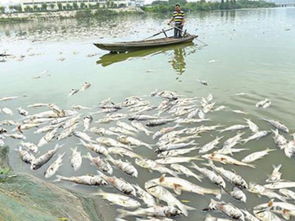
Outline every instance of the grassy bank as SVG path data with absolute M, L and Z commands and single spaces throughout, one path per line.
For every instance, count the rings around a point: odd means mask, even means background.
M 221 10 L 231 9 L 252 8 L 257 8 L 276 7 L 274 3 L 270 3 L 263 1 L 257 1 L 241 0 L 235 1 L 237 0 L 229 0 L 223 1 L 219 2 L 207 2 L 203 1 L 195 2 L 177 1 L 181 6 L 184 11 L 200 11 Z M 169 0 L 167 4 L 167 2 L 154 2 L 151 6 L 147 6 L 142 8 L 145 12 L 166 13 L 171 12 L 173 9 L 176 2 L 175 0 Z

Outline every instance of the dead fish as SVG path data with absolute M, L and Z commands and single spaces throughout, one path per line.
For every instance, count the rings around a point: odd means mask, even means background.
M 135 128 L 124 122 L 119 121 L 118 120 L 116 124 L 120 127 L 124 128 L 126 130 L 137 133 L 138 132 Z
M 155 162 L 159 163 L 160 164 L 168 164 L 181 163 L 193 161 L 199 160 L 201 159 L 197 156 L 193 156 L 195 157 L 171 157 L 163 158 L 155 160 Z
M 230 192 L 230 195 L 234 198 L 242 202 L 246 203 L 247 198 L 245 194 L 242 190 L 236 187 L 235 188 L 234 186 L 233 191 Z
M 241 110 L 233 110 L 231 111 L 235 113 L 247 115 L 247 113 Z
M 266 182 L 276 182 L 281 181 L 281 177 L 282 173 L 278 170 L 280 170 L 282 165 L 280 163 L 279 165 L 275 166 L 277 165 L 273 165 L 273 170 L 271 175 L 269 175 L 268 180 L 267 178 Z
M 5 133 L 5 136 L 8 137 L 15 139 L 27 140 L 26 139 L 26 138 L 23 134 L 15 133 L 11 134 Z
M 13 113 L 12 110 L 6 107 L 4 107 L 3 109 L 2 107 L 2 111 L 4 114 L 11 115 L 12 117 Z
M 150 149 L 153 149 L 150 144 L 145 143 L 135 138 L 131 137 L 124 136 L 120 136 L 117 138 L 121 143 L 131 146 L 142 146 L 146 147 Z
M 191 153 L 190 152 L 195 150 L 199 148 L 200 147 L 190 147 L 192 148 L 187 148 L 179 149 L 164 151 L 157 154 L 157 157 L 160 158 L 173 157 L 183 155 L 187 153 Z
M 209 214 L 205 217 L 205 220 L 203 221 L 231 221 L 231 219 L 220 218 L 218 217 L 214 217 Z
M 81 139 L 80 140 L 81 144 L 87 148 L 88 149 L 94 152 L 105 155 L 105 156 L 108 155 L 108 151 L 105 146 L 104 146 L 97 144 L 91 143 L 87 143 Z
M 128 161 L 126 160 L 125 162 L 121 160 L 117 159 L 114 159 L 110 156 L 108 156 L 107 159 L 114 165 L 128 175 L 135 177 L 139 176 L 138 175 L 138 172 L 136 168 Z
M 53 129 L 53 130 L 46 133 L 40 140 L 37 145 L 39 147 L 43 146 L 47 144 L 56 136 L 58 129 L 59 128 L 57 128 Z
M 245 210 L 242 209 L 240 210 L 244 213 L 245 217 L 245 220 L 250 221 L 259 221 L 259 219 L 257 218 L 249 212 L 248 211 L 244 209 Z
M 260 197 L 260 195 L 265 196 L 271 199 L 277 198 L 278 199 L 282 201 L 285 201 L 285 198 L 279 194 L 270 189 L 269 189 L 264 186 L 258 184 L 250 183 L 249 182 L 249 186 L 248 191 L 252 193 L 258 194 Z
M 134 187 L 132 185 L 121 178 L 118 178 L 114 176 L 110 177 L 111 176 L 106 176 L 106 175 L 99 171 L 97 171 L 100 176 L 111 185 L 117 189 L 118 190 L 124 193 L 124 194 L 136 196 L 136 191 Z
M 247 183 L 242 176 L 241 176 L 236 173 L 229 170 L 223 169 L 225 168 L 215 166 L 212 161 L 209 161 L 208 167 L 209 166 L 221 176 L 225 178 L 226 180 L 235 185 L 241 188 L 243 188 L 247 189 L 248 187 Z
M 97 143 L 99 143 L 106 146 L 111 147 L 120 147 L 125 148 L 131 150 L 133 150 L 127 145 L 125 145 L 111 138 L 105 137 L 100 137 L 96 139 Z
M 86 133 L 79 131 L 75 131 L 74 130 L 73 135 L 86 142 L 91 143 L 93 142 L 90 136 L 89 137 Z
M 242 141 L 244 144 L 250 141 L 254 140 L 258 140 L 263 137 L 267 136 L 269 133 L 269 131 L 259 131 L 255 133 L 247 138 L 243 139 Z
M 171 143 L 166 145 L 162 145 L 158 147 L 157 148 L 155 151 L 155 152 L 159 152 L 171 150 L 182 148 L 188 147 L 192 145 L 195 145 L 195 141 L 190 141 L 192 142 L 184 143 L 179 143 L 175 144 Z
M 34 104 L 29 105 L 26 107 L 31 108 L 45 107 L 49 106 L 48 105 L 48 103 L 36 103 Z
M 285 196 L 289 199 L 291 200 L 295 200 L 295 192 L 292 191 L 288 189 L 279 189 L 279 192 Z
M 58 170 L 62 165 L 63 158 L 65 154 L 64 152 L 63 154 L 59 154 L 57 158 L 47 169 L 44 173 L 45 178 L 49 178 L 53 176 Z
M 174 130 L 178 127 L 180 126 L 178 125 L 174 125 L 176 126 L 163 128 L 155 133 L 154 134 L 152 138 L 155 140 L 156 139 L 164 135 L 165 134 L 170 132 Z
M 233 158 L 229 156 L 223 154 L 215 153 L 210 153 L 212 154 L 207 154 L 202 156 L 203 158 L 208 159 L 215 161 L 220 162 L 224 164 L 231 164 L 239 166 L 245 166 L 253 168 L 255 168 L 255 166 L 250 164 L 244 163 Z
M 192 163 L 192 168 L 196 169 L 198 171 L 208 178 L 210 181 L 217 185 L 223 187 L 221 188 L 225 188 L 226 184 L 222 177 L 211 170 L 210 170 L 206 168 L 202 168 L 197 166 L 196 164 Z
M 80 91 L 84 91 L 90 87 L 91 85 L 92 84 L 88 82 L 84 82 L 81 88 L 80 87 Z
M 156 120 L 151 120 L 146 123 L 145 125 L 149 127 L 151 127 L 163 125 L 171 122 L 175 120 L 176 119 L 154 119 Z
M 104 135 L 113 136 L 119 136 L 119 134 L 112 131 L 108 130 L 104 128 L 98 128 L 92 127 L 91 129 L 90 127 L 90 132 L 100 135 L 106 136 Z
M 184 118 L 186 119 L 178 118 L 180 119 L 176 119 L 175 122 L 175 123 L 180 124 L 188 124 L 199 123 L 207 121 L 210 121 L 210 119 L 204 119 L 206 118 L 200 119 L 192 119 Z
M 172 217 L 183 214 L 182 213 L 181 210 L 178 209 L 173 206 L 162 206 L 154 205 L 156 206 L 145 208 L 140 208 L 134 211 L 129 211 L 120 209 L 116 210 L 120 213 L 120 217 L 126 217 L 130 216 L 143 217 L 149 216 L 154 217 Z
M 279 134 L 278 128 L 277 130 L 272 130 L 273 134 L 274 132 L 274 136 L 273 138 L 275 143 L 280 149 L 284 149 L 286 146 L 288 142 L 286 138 L 283 135 Z
M 153 132 L 151 131 L 146 128 L 145 127 L 142 123 L 135 121 L 131 121 L 131 125 L 138 130 L 143 132 L 148 136 Z
M 202 147 L 199 149 L 199 153 L 201 154 L 206 153 L 213 149 L 218 145 L 220 141 L 223 137 L 216 137 L 214 140 L 206 144 Z
M 0 98 L 0 101 L 4 101 L 13 100 L 18 98 L 18 96 L 9 96 L 11 97 L 6 97 Z
M 220 133 L 224 132 L 236 130 L 240 130 L 245 129 L 249 127 L 248 125 L 242 125 L 236 124 L 238 125 L 233 125 L 219 131 L 222 132 Z
M 249 119 L 245 118 L 246 121 L 250 130 L 254 133 L 257 133 L 259 131 L 259 127 Z
M 203 85 L 208 86 L 208 83 L 207 82 L 203 80 L 197 79 L 197 81 L 201 83 Z
M 21 107 L 20 106 L 17 110 L 20 115 L 24 116 L 28 116 L 29 112 L 25 110 Z
M 79 124 L 74 124 L 74 125 L 64 129 L 65 130 L 61 131 L 57 137 L 57 140 L 61 140 L 66 138 L 72 135 L 76 129 L 78 125 Z
M 140 121 L 154 120 L 158 118 L 159 117 L 147 115 L 133 115 L 134 116 L 130 116 L 128 119 L 128 120 L 133 121 L 133 120 Z
M 66 115 L 65 111 L 56 105 L 54 104 L 48 104 L 48 107 L 59 117 L 65 117 Z
M 188 214 L 188 210 L 192 210 L 196 209 L 185 205 L 178 200 L 174 195 L 167 190 L 161 186 L 155 185 L 153 183 L 151 184 L 147 182 L 146 184 L 145 182 L 145 188 L 147 191 L 149 193 L 160 200 L 164 201 L 165 202 L 170 206 L 174 206 L 179 208 L 186 217 Z
M 94 157 L 89 153 L 86 154 L 88 155 L 84 157 L 88 159 L 91 161 L 92 165 L 95 165 L 98 169 L 111 175 L 113 173 L 113 169 L 111 165 L 106 161 L 100 157 L 98 156 Z
M 271 125 L 277 129 L 282 131 L 286 133 L 289 133 L 289 130 L 287 126 L 286 126 L 282 123 L 278 121 L 266 119 L 262 119 L 264 120 L 271 124 Z
M 245 221 L 245 219 L 244 215 L 241 210 L 229 203 L 214 201 L 216 200 L 211 199 L 211 201 L 208 207 L 208 208 L 202 210 L 208 211 L 206 210 L 218 210 L 228 216 L 235 220 Z
M 149 169 L 151 171 L 157 171 L 161 173 L 162 174 L 171 174 L 173 176 L 177 176 L 177 173 L 174 171 L 168 168 L 163 165 L 159 164 L 154 161 L 149 159 L 137 158 L 136 160 L 135 158 L 135 163 L 139 166 L 143 168 Z
M 196 178 L 199 181 L 203 180 L 202 179 L 202 177 L 196 174 L 186 167 L 182 165 L 178 164 L 171 164 L 170 167 L 179 173 L 181 173 L 185 175 L 187 177 L 191 176 L 192 177 Z
M 241 162 L 250 163 L 259 159 L 260 159 L 269 154 L 269 152 L 275 151 L 274 149 L 270 149 L 268 148 L 262 151 L 259 151 L 252 153 L 249 155 L 245 157 L 241 160 Z
M 156 201 L 155 201 L 154 197 L 144 190 L 137 184 L 135 185 L 134 186 L 136 190 L 137 196 L 137 197 L 143 201 L 147 206 L 152 207 L 156 205 Z
M 227 107 L 223 105 L 220 106 L 215 108 L 213 111 L 220 111 L 226 109 Z
M 253 211 L 255 215 L 259 220 L 264 221 L 281 221 L 283 220 L 276 215 L 270 211 L 266 210 L 255 210 Z
M 116 154 L 121 156 L 125 156 L 131 158 L 135 158 L 136 160 L 136 158 L 140 159 L 143 157 L 131 151 L 121 147 L 109 147 L 107 150 L 109 154 Z
M 21 142 L 21 144 L 22 146 L 27 148 L 29 150 L 35 153 L 39 152 L 38 151 L 38 146 L 32 143 L 28 142 Z
M 58 175 L 57 176 L 56 175 L 57 179 L 56 178 L 55 182 L 66 181 L 73 182 L 73 183 L 86 185 L 95 186 L 107 185 L 108 183 L 98 175 L 88 175 L 73 177 L 66 177 Z
M 93 117 L 89 115 L 85 116 L 83 119 L 84 127 L 84 131 L 85 131 L 89 130 L 90 126 L 91 122 L 92 124 L 93 118 Z
M 265 99 L 261 101 L 257 102 L 255 106 L 258 108 L 260 108 L 264 106 L 268 103 L 270 102 L 270 100 L 266 98 L 267 99 Z
M 77 147 L 73 148 L 71 148 L 72 153 L 71 162 L 71 166 L 73 167 L 74 171 L 76 171 L 80 169 L 82 163 L 82 159 L 81 152 L 77 151 Z
M 58 149 L 62 147 L 63 146 L 61 146 L 57 144 L 54 149 L 50 150 L 44 154 L 39 157 L 34 159 L 31 163 L 31 169 L 34 170 L 38 169 L 48 162 L 54 155 L 57 151 Z
M 69 96 L 73 96 L 73 95 L 78 93 L 79 91 L 79 89 L 71 89 L 71 90 L 68 95 Z
M 26 150 L 24 150 L 22 146 L 19 146 L 19 149 L 17 150 L 19 153 L 20 157 L 22 160 L 23 161 L 26 163 L 30 164 L 35 160 L 35 156 L 31 153 Z
M 124 207 L 128 208 L 133 209 L 140 207 L 140 203 L 137 201 L 125 195 L 118 194 L 112 193 L 108 193 L 101 190 L 98 191 L 100 192 L 93 194 L 95 195 L 102 196 L 102 198 L 107 200 L 113 204 L 123 207 Z
M 264 185 L 265 188 L 271 189 L 275 189 L 290 188 L 294 188 L 295 186 L 295 182 L 291 182 L 290 180 L 290 182 L 286 181 L 285 182 L 281 181 L 277 181 L 279 182 L 271 183 Z

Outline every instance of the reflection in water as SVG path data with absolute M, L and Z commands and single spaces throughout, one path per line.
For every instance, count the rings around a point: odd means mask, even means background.
M 185 49 L 181 48 L 178 48 L 174 49 L 174 54 L 172 60 L 170 60 L 171 65 L 178 75 L 182 75 L 184 73 L 186 65 L 185 60 L 186 53 Z
M 194 50 L 190 50 L 188 54 L 193 54 L 191 53 L 195 52 L 195 48 L 194 43 L 188 43 L 184 44 L 157 48 L 142 50 L 134 51 L 126 53 L 114 54 L 106 54 L 100 57 L 100 59 L 95 63 L 99 64 L 104 67 L 109 65 L 127 60 L 127 59 L 143 57 L 148 56 L 154 56 L 159 54 L 163 54 L 170 51 L 174 50 L 174 57 L 172 61 L 167 61 L 172 63 L 173 68 L 177 73 L 181 75 L 185 70 L 185 63 L 184 58 L 186 55 L 185 49 L 189 49 L 194 48 Z

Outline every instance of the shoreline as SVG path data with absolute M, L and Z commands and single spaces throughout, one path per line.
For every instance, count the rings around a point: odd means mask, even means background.
M 159 10 L 161 9 L 157 7 L 162 7 L 162 5 L 155 5 L 151 6 L 147 6 L 142 8 L 136 7 L 120 8 L 98 9 L 73 10 L 69 11 L 58 11 L 36 12 L 26 12 L 7 14 L 0 14 L 0 23 L 14 23 L 34 21 L 42 20 L 59 19 L 85 18 L 99 18 L 107 16 L 118 16 L 135 14 L 158 15 L 162 15 L 167 14 L 171 11 L 169 5 L 164 5 L 164 10 Z M 203 12 L 222 11 L 227 11 L 249 9 L 277 8 L 275 6 L 254 7 L 248 6 L 250 7 L 225 8 L 211 8 L 208 6 L 212 3 L 206 3 L 209 8 L 203 9 L 204 8 L 200 8 L 184 9 L 189 13 Z
M 107 9 L 91 9 L 79 10 L 63 11 L 59 11 L 37 12 L 26 12 L 7 14 L 0 14 L 0 24 L 2 23 L 17 22 L 26 22 L 35 20 L 48 19 L 54 19 L 58 18 L 60 19 L 81 18 L 85 17 L 94 18 L 99 16 L 103 17 L 104 16 L 114 15 L 114 16 L 118 15 L 137 14 L 141 14 L 145 13 L 142 9 L 133 7 L 128 7 L 130 8 L 122 8 L 116 9 L 118 8 L 112 9 L 113 8 Z

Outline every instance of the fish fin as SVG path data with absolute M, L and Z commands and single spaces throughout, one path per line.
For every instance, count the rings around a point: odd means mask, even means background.
M 173 183 L 175 184 L 173 184 L 173 188 L 174 192 L 178 195 L 181 195 L 182 191 L 181 188 L 182 186 L 178 184 Z

